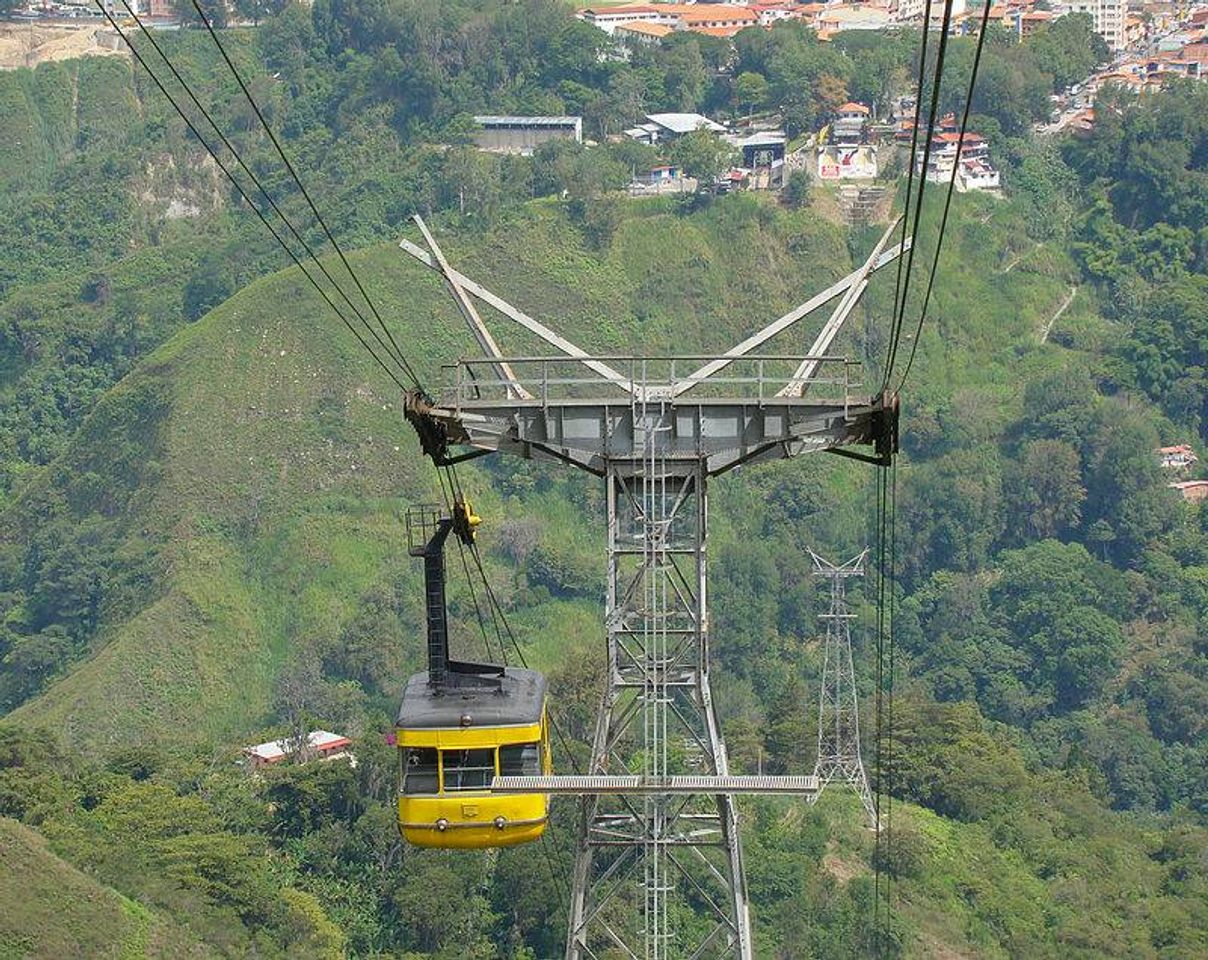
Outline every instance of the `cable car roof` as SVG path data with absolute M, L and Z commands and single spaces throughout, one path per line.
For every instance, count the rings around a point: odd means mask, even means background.
M 500 691 L 446 688 L 439 697 L 428 684 L 428 675 L 426 671 L 411 676 L 408 680 L 396 722 L 396 727 L 412 729 L 468 728 L 535 724 L 541 721 L 547 685 L 544 675 L 537 671 L 508 666 L 500 679 Z M 463 721 L 468 715 L 470 722 Z

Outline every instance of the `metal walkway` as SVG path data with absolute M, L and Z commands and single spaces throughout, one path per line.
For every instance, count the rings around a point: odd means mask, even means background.
M 492 782 L 491 791 L 497 793 L 540 793 L 582 796 L 587 795 L 648 794 L 703 795 L 776 794 L 808 796 L 818 793 L 819 781 L 816 776 L 776 776 L 740 775 L 724 776 L 677 775 L 661 777 L 644 777 L 637 775 L 555 775 L 551 776 L 496 776 Z

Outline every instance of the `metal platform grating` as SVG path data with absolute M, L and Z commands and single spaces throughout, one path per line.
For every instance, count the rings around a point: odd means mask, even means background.
M 636 775 L 555 775 L 551 776 L 498 776 L 492 781 L 491 790 L 496 793 L 541 793 L 578 796 L 614 794 L 636 794 L 717 795 L 756 794 L 810 795 L 817 792 L 819 780 L 814 776 L 766 776 L 758 775 L 740 776 L 678 775 L 662 777 L 644 777 Z

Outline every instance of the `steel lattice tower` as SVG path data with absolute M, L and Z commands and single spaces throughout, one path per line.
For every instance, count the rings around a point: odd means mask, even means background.
M 887 248 L 892 224 L 861 267 L 719 356 L 595 357 L 450 266 L 425 225 L 416 218 L 429 250 L 404 239 L 399 247 L 441 276 L 486 358 L 456 363 L 452 388 L 439 402 L 417 392 L 407 394 L 405 410 L 427 454 L 442 465 L 493 452 L 560 462 L 603 479 L 607 505 L 606 672 L 586 775 L 494 778 L 492 791 L 576 796 L 582 799 L 566 945 L 567 960 L 614 956 L 637 960 L 754 956 L 736 794 L 812 795 L 818 787 L 814 776 L 732 776 L 711 694 L 706 564 L 708 480 L 737 466 L 824 450 L 884 465 L 896 449 L 897 405 L 891 396 L 855 396 L 854 362 L 826 353 L 876 271 L 898 257 L 904 246 Z M 556 349 L 558 357 L 505 357 L 479 315 L 472 296 Z M 835 298 L 840 300 L 806 354 L 789 357 L 756 354 L 756 348 Z M 849 444 L 872 444 L 874 454 L 839 449 Z
M 830 604 L 828 612 L 819 616 L 826 624 L 824 659 L 820 688 L 818 724 L 817 759 L 814 771 L 820 788 L 807 799 L 813 804 L 828 784 L 839 782 L 849 785 L 861 800 L 874 830 L 878 828 L 879 821 L 861 755 L 858 702 L 852 654 L 850 623 L 856 616 L 848 611 L 844 585 L 848 578 L 863 576 L 866 551 L 840 565 L 830 563 L 811 550 L 816 576 L 830 580 Z

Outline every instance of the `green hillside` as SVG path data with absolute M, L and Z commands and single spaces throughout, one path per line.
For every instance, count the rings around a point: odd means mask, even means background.
M 137 958 L 200 958 L 214 956 L 214 951 L 188 937 L 164 917 L 87 876 L 49 851 L 45 840 L 33 830 L 7 818 L 0 818 L 0 957 L 15 960 L 51 959 L 70 956 L 130 960 Z
M 576 808 L 562 803 L 543 843 L 476 856 L 404 848 L 396 830 L 397 751 L 386 742 L 401 683 L 423 655 L 419 573 L 403 546 L 405 508 L 441 495 L 401 413 L 399 392 L 268 239 L 140 69 L 109 58 L 0 73 L 0 819 L 0 945 L 15 955 L 189 955 L 530 960 L 561 955 Z M 830 793 L 814 808 L 779 797 L 740 803 L 758 957 L 770 960 L 845 960 L 870 956 L 1178 960 L 1208 952 L 1208 507 L 1184 503 L 1168 481 L 1208 475 L 1160 469 L 1157 447 L 1208 439 L 1208 235 L 1205 231 L 1208 86 L 1185 83 L 1141 99 L 1107 88 L 1091 137 L 1046 142 L 1028 131 L 1051 110 L 1049 97 L 1105 59 L 1086 17 L 1069 16 L 1017 43 L 1001 33 L 988 45 L 971 125 L 989 138 L 1006 196 L 957 195 L 926 323 L 914 339 L 942 198 L 928 188 L 897 369 L 913 355 L 893 484 L 893 722 L 876 763 L 876 578 L 851 591 L 866 758 L 892 824 L 878 848 L 852 797 Z M 699 110 L 721 119 L 761 114 L 800 138 L 851 98 L 886 112 L 914 75 L 914 34 L 850 32 L 823 44 L 799 23 L 743 32 L 733 41 L 677 34 L 618 59 L 604 35 L 552 0 L 389 0 L 372 4 L 315 2 L 222 34 L 412 364 L 437 394 L 455 357 L 479 353 L 441 284 L 394 246 L 421 212 L 455 266 L 594 352 L 720 352 L 862 262 L 885 225 L 846 230 L 830 187 L 797 175 L 783 193 L 630 200 L 621 188 L 652 163 L 721 164 L 725 149 L 654 148 L 608 138 L 652 110 Z M 804 547 L 841 559 L 877 542 L 873 467 L 822 455 L 737 470 L 711 486 L 709 578 L 714 697 L 736 772 L 805 773 L 813 763 L 823 604 Z M 486 571 L 530 662 L 549 674 L 552 710 L 574 753 L 590 741 L 602 676 L 603 502 L 598 483 L 556 466 L 485 457 L 458 470 L 479 514 Z M 204 30 L 160 34 L 174 61 L 310 241 L 329 250 Z M 552 143 L 527 158 L 486 155 L 467 145 L 471 114 L 582 114 L 589 145 Z M 289 765 L 249 778 L 239 748 L 305 725 L 350 734 L 358 763 Z M 880 386 L 894 300 L 894 269 L 878 275 L 834 350 L 861 361 L 868 391 Z M 454 558 L 450 600 L 454 648 L 471 657 L 500 655 Z M 975 38 L 953 38 L 940 107 L 960 113 Z M 546 353 L 544 346 L 487 314 L 508 353 Z M 768 350 L 803 351 L 824 319 L 823 311 Z M 638 922 L 637 900 L 618 906 L 619 922 Z
M 434 493 L 433 475 L 400 415 L 398 391 L 293 273 L 255 283 L 151 356 L 96 408 L 67 454 L 9 508 L 9 527 L 36 535 L 27 518 L 116 523 L 111 543 L 142 595 L 100 600 L 102 623 L 86 662 L 15 716 L 94 740 L 228 738 L 248 733 L 266 719 L 274 678 L 291 648 L 337 637 L 356 612 L 356 602 L 392 571 L 411 577 L 398 543 L 398 517 L 405 504 Z M 661 351 L 692 342 L 716 350 L 807 294 L 803 281 L 822 286 L 850 268 L 837 229 L 803 215 L 789 216 L 759 203 L 739 203 L 689 219 L 655 211 L 627 221 L 605 256 L 591 253 L 558 208 L 537 207 L 483 236 L 455 238 L 458 263 L 537 315 L 553 318 L 586 348 L 618 353 L 640 346 Z M 392 246 L 358 254 L 353 264 L 374 282 L 374 297 L 400 342 L 430 380 L 440 376 L 438 363 L 471 348 L 443 289 Z M 516 353 L 531 346 L 500 332 Z M 736 245 L 748 253 L 737 261 L 724 253 Z M 489 501 L 482 504 L 489 521 L 501 521 Z M 400 615 L 414 619 L 411 602 Z
M 74 737 L 118 743 L 130 737 L 225 740 L 248 733 L 267 718 L 275 678 L 292 648 L 336 639 L 357 613 L 357 601 L 391 576 L 413 576 L 399 548 L 398 516 L 408 502 L 435 495 L 432 473 L 400 415 L 398 391 L 294 273 L 287 272 L 253 284 L 154 354 L 104 398 L 68 451 L 7 510 L 8 526 L 27 544 L 46 535 L 46 521 L 103 526 L 105 543 L 119 559 L 98 599 L 99 622 L 84 663 L 15 716 L 48 724 Z M 838 229 L 806 212 L 789 214 L 753 197 L 739 197 L 688 218 L 652 208 L 627 218 L 605 251 L 593 251 L 559 208 L 539 204 L 482 234 L 458 233 L 449 246 L 461 268 L 535 315 L 549 318 L 587 349 L 605 353 L 719 351 L 852 268 Z M 976 391 L 1001 425 L 1011 413 L 1001 400 L 1019 396 L 1019 362 L 1042 368 L 1053 361 L 1031 341 L 1064 290 L 1062 278 L 1018 268 L 1009 286 L 975 264 L 955 282 L 966 312 L 950 332 L 942 294 L 935 308 L 948 362 L 967 401 Z M 439 361 L 472 351 L 472 344 L 441 285 L 392 246 L 356 254 L 354 266 L 373 281 L 373 298 L 426 381 L 440 382 Z M 803 351 L 823 318 L 821 313 L 774 348 Z M 972 238 L 981 262 L 1001 262 L 1011 251 L 987 246 L 1004 234 Z M 500 326 L 505 350 L 529 354 L 536 345 Z M 822 472 L 847 489 L 859 472 L 837 467 Z M 872 317 L 884 309 L 884 277 L 870 298 Z M 848 343 L 881 334 L 875 323 L 851 332 Z M 487 531 L 502 506 L 486 499 Z M 946 390 L 923 370 L 928 395 Z M 404 591 L 403 622 L 418 622 Z M 517 467 L 501 462 L 490 474 L 504 477 Z M 1006 303 L 1013 325 L 995 324 Z M 724 513 L 716 519 L 722 531 L 733 529 Z M 585 552 L 599 534 L 586 529 Z M 392 656 L 412 657 L 417 645 Z
M 96 782 L 96 809 L 21 799 L 13 812 L 38 817 L 56 849 L 122 888 L 128 855 L 139 858 L 142 895 L 174 913 L 185 890 L 207 906 L 196 930 L 208 941 L 251 936 L 258 916 L 276 917 L 263 949 L 290 942 L 293 910 L 306 910 L 305 936 L 330 944 L 332 923 L 357 954 L 394 945 L 429 954 L 473 928 L 483 957 L 518 935 L 543 956 L 558 950 L 557 872 L 564 870 L 569 821 L 554 846 L 554 873 L 537 850 L 512 851 L 493 862 L 406 852 L 400 869 L 367 870 L 389 860 L 392 758 L 375 742 L 420 651 L 419 581 L 401 543 L 401 511 L 438 493 L 388 381 L 290 271 L 256 282 L 155 351 L 102 399 L 64 453 L 17 495 L 3 514 L 10 557 L 46 557 L 61 622 L 95 609 L 87 650 L 8 718 L 24 730 L 44 729 L 91 756 L 29 779 L 40 764 L 27 749 L 11 770 L 18 798 L 35 782 Z M 1118 688 L 1013 729 L 968 703 L 938 702 L 913 678 L 902 693 L 895 858 L 896 932 L 904 956 L 1181 956 L 1201 942 L 1203 831 L 1148 824 L 1106 809 L 1139 784 L 1096 739 Z M 992 564 L 997 573 L 966 592 L 965 606 L 992 587 L 995 604 L 1028 603 L 1030 570 L 1054 562 L 1052 541 L 1011 553 L 1009 533 L 965 545 L 936 524 L 958 506 L 974 533 L 995 517 L 955 502 L 944 483 L 964 484 L 962 498 L 976 497 L 1029 411 L 1029 386 L 1077 362 L 1098 365 L 1105 323 L 1088 298 L 1042 336 L 1075 274 L 1070 260 L 1018 243 L 1020 206 L 973 198 L 959 208 L 952 277 L 941 285 L 919 359 L 918 400 L 906 410 L 905 509 L 925 511 L 902 532 L 906 597 L 899 626 L 907 674 L 945 691 L 963 654 L 951 653 L 939 673 L 923 625 L 945 646 L 961 573 L 926 578 L 937 565 Z M 808 211 L 789 212 L 760 197 L 734 196 L 694 212 L 656 205 L 629 208 L 602 247 L 558 203 L 534 203 L 485 229 L 441 229 L 441 242 L 458 267 L 595 351 L 721 349 L 852 267 L 876 232 L 852 240 Z M 800 771 L 812 758 L 813 591 L 800 556 L 801 537 L 837 555 L 868 543 L 870 470 L 840 460 L 815 458 L 743 471 L 714 485 L 712 544 L 717 696 L 735 765 Z M 598 678 L 599 494 L 589 481 L 553 467 L 492 460 L 463 469 L 463 483 L 487 521 L 481 533 L 492 579 L 533 662 L 551 672 L 556 709 L 572 741 L 587 740 Z M 780 802 L 750 808 L 748 838 L 759 942 L 798 955 L 844 955 L 842 944 L 868 944 L 872 846 L 850 804 L 837 797 L 809 816 Z M 474 350 L 443 288 L 391 245 L 357 252 L 353 261 L 425 381 L 439 383 L 441 362 Z M 288 772 L 257 795 L 227 763 L 234 749 L 299 714 L 361 735 L 356 778 Z M 841 347 L 879 357 L 889 278 L 879 279 Z M 193 833 L 248 878 L 216 888 L 204 860 L 178 859 Z M 458 574 L 452 600 L 456 644 L 480 652 L 472 605 Z M 484 889 L 442 927 L 424 926 L 426 896 Z M 1083 760 L 1059 760 L 1063 723 L 1090 732 Z M 1145 631 L 1127 603 L 1116 609 L 1131 664 Z M 313 900 L 262 906 L 264 875 Z M 1118 587 L 1106 566 L 1082 554 L 1104 603 Z M 125 855 L 109 845 L 146 816 L 163 825 L 132 834 Z M 529 353 L 534 346 L 495 323 L 506 350 Z M 821 317 L 776 349 L 805 349 Z M 59 569 L 68 557 L 95 567 L 95 581 Z M 859 634 L 859 674 L 870 677 L 870 638 Z M 973 452 L 940 453 L 957 431 Z M 540 878 L 519 901 L 518 878 Z M 983 709 L 1010 713 L 987 693 Z M 918 505 L 945 497 L 945 511 Z

